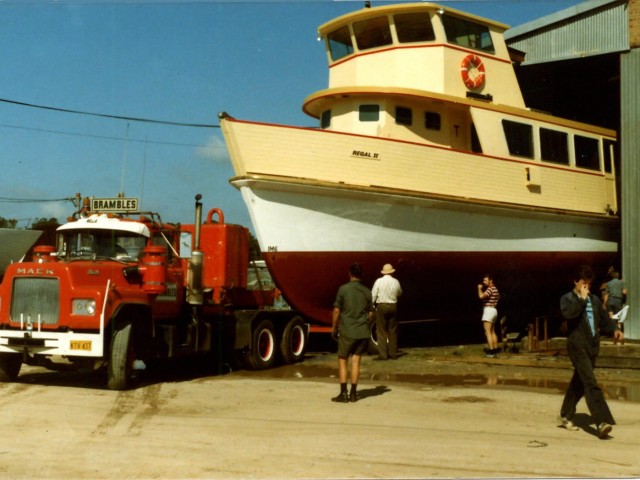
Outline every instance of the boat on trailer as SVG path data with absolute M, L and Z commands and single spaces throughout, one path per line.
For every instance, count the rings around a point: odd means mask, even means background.
M 522 324 L 557 307 L 560 295 L 571 287 L 571 273 L 579 263 L 588 263 L 602 273 L 617 260 L 619 239 L 618 195 L 616 185 L 616 131 L 527 109 L 513 67 L 512 53 L 502 37 L 507 25 L 432 3 L 413 3 L 366 8 L 343 15 L 320 26 L 318 32 L 326 49 L 329 71 L 329 87 L 309 95 L 303 102 L 303 111 L 318 121 L 317 128 L 252 122 L 220 113 L 220 124 L 236 175 L 229 182 L 240 191 L 248 209 L 263 257 L 288 302 L 314 322 L 329 324 L 336 289 L 347 280 L 348 265 L 357 260 L 364 266 L 364 282 L 371 285 L 385 263 L 393 264 L 404 291 L 399 308 L 404 320 L 441 319 L 447 321 L 480 319 L 476 287 L 485 273 L 492 273 L 504 297 L 501 314 L 509 310 Z

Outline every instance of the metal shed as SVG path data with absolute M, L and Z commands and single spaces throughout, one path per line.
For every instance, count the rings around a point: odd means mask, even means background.
M 618 132 L 618 187 L 621 222 L 621 265 L 616 266 L 620 271 L 627 287 L 630 312 L 625 323 L 625 336 L 631 339 L 640 339 L 640 252 L 637 246 L 640 238 L 640 137 L 640 84 L 640 0 L 591 0 L 508 30 L 505 35 L 509 48 L 525 53 L 523 61 L 516 63 L 515 68 L 527 106 L 560 116 L 614 129 Z M 595 272 L 604 276 L 604 272 Z

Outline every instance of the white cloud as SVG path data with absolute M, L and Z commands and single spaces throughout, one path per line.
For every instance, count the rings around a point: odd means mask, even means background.
M 213 135 L 209 137 L 206 145 L 196 149 L 196 155 L 200 157 L 211 159 L 216 163 L 230 163 L 230 159 L 228 153 L 225 142 L 217 135 Z

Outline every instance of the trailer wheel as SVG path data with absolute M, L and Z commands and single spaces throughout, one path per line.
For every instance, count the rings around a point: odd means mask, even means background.
M 266 319 L 259 322 L 252 333 L 252 347 L 246 354 L 247 366 L 252 369 L 257 370 L 262 370 L 270 368 L 275 364 L 276 356 L 275 327 L 271 321 Z
M 15 381 L 18 376 L 22 363 L 22 355 L 13 353 L 0 353 L 0 382 L 6 382 Z
M 291 364 L 299 362 L 302 360 L 306 349 L 306 331 L 304 322 L 302 318 L 298 316 L 294 316 L 287 324 L 284 330 L 280 344 L 280 350 L 283 360 L 286 364 Z
M 132 373 L 132 367 L 134 359 L 134 346 L 131 323 L 127 322 L 124 326 L 116 330 L 113 335 L 107 372 L 107 377 L 108 388 L 112 390 L 124 390 L 129 387 Z

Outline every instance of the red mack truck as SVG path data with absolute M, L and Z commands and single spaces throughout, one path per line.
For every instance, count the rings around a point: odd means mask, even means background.
M 107 387 L 118 391 L 130 387 L 133 373 L 155 359 L 202 355 L 202 361 L 213 361 L 212 351 L 221 351 L 239 356 L 246 369 L 270 369 L 276 362 L 293 363 L 303 360 L 309 329 L 302 317 L 291 309 L 274 307 L 274 286 L 262 284 L 257 267 L 252 268 L 249 259 L 249 231 L 244 226 L 225 224 L 222 210 L 212 208 L 203 223 L 201 195 L 196 195 L 195 224 L 162 223 L 158 213 L 138 212 L 138 198 L 81 199 L 78 193 L 76 202 L 83 205 L 68 221 L 57 229 L 57 246 L 36 246 L 31 261 L 12 264 L 6 270 L 0 288 L 0 381 L 15 381 L 23 364 L 52 367 L 61 361 L 95 369 L 106 365 Z M 247 287 L 249 273 L 258 279 L 256 288 Z

